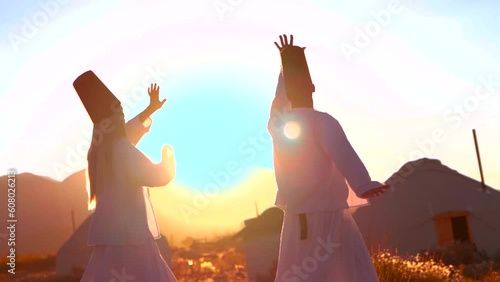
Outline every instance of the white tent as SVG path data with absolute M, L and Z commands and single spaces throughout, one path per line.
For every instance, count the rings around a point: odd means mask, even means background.
M 492 257 L 500 247 L 500 192 L 486 185 L 484 190 L 481 183 L 445 166 L 438 160 L 424 158 L 419 160 L 407 163 L 386 181 L 394 186 L 382 196 L 371 200 L 371 205 L 359 209 L 354 212 L 353 216 L 369 247 L 396 250 L 401 254 L 414 254 L 420 251 L 441 246 L 445 246 L 456 241 L 463 241 L 475 244 L 478 250 L 486 251 Z
M 71 274 L 76 269 L 84 270 L 90 258 L 93 248 L 87 245 L 88 232 L 92 216 L 91 214 L 75 231 L 71 237 L 65 242 L 57 252 L 56 261 L 56 272 L 58 275 Z M 165 236 L 162 234 L 161 238 L 156 241 L 162 256 L 171 268 L 171 259 L 172 255 L 170 249 L 169 244 Z

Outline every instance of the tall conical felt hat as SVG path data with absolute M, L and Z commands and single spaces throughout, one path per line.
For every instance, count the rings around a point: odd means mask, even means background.
M 94 72 L 90 70 L 80 75 L 74 82 L 73 85 L 90 117 L 94 124 L 98 123 L 104 119 L 110 117 L 117 112 L 121 111 L 120 102 L 113 94 L 95 74 Z
M 298 87 L 297 83 L 303 83 L 312 84 L 312 81 L 304 52 L 305 48 L 297 46 L 290 46 L 281 51 L 281 55 L 283 71 L 285 82 L 285 88 Z

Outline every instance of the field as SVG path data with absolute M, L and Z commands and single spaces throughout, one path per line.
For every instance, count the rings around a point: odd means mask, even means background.
M 427 251 L 413 256 L 402 256 L 386 250 L 372 250 L 372 258 L 381 282 L 414 282 L 460 281 L 471 282 L 475 281 L 494 282 L 500 282 L 500 265 L 498 257 L 489 259 L 479 252 L 471 252 L 469 247 L 456 246 L 446 250 L 431 252 Z M 226 238 L 216 242 L 199 244 L 192 244 L 188 247 L 173 248 L 173 254 L 171 262 L 172 270 L 180 282 L 189 282 L 193 281 L 208 282 L 273 282 L 274 269 L 265 277 L 252 281 L 247 280 L 245 261 L 242 242 L 233 242 Z M 2 261 L 0 281 L 41 282 L 66 282 L 79 281 L 84 269 L 75 269 L 73 275 L 59 276 L 55 274 L 55 255 L 44 256 L 27 256 L 18 258 L 15 275 L 7 274 L 6 261 Z

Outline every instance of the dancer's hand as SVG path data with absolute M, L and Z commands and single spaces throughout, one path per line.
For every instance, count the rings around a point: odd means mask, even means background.
M 162 148 L 162 158 L 166 160 L 172 159 L 174 157 L 174 153 L 173 148 L 171 145 L 164 144 Z
M 159 85 L 158 87 L 156 83 L 155 84 L 151 84 L 151 85 L 148 89 L 148 93 L 150 98 L 150 102 L 146 109 L 139 114 L 139 119 L 141 123 L 143 123 L 155 112 L 160 109 L 167 100 L 168 99 L 163 99 L 161 102 L 159 99 Z
M 167 100 L 168 99 L 163 99 L 161 102 L 159 99 L 159 92 L 160 88 L 155 82 L 154 86 L 152 83 L 151 85 L 148 89 L 148 93 L 150 98 L 150 103 L 148 107 L 153 111 L 160 109 Z
M 389 185 L 385 185 L 374 189 L 372 189 L 366 192 L 362 195 L 360 197 L 364 199 L 373 198 L 377 197 L 381 195 L 387 191 L 390 187 Z
M 285 34 L 281 36 L 280 37 L 281 46 L 276 42 L 274 42 L 274 43 L 281 53 L 284 49 L 285 49 L 290 46 L 293 46 L 293 35 L 290 35 L 290 41 L 288 44 L 288 40 L 286 35 Z
M 162 163 L 166 166 L 167 180 L 167 184 L 172 181 L 175 177 L 176 173 L 176 164 L 175 160 L 173 147 L 169 145 L 163 145 L 162 150 Z

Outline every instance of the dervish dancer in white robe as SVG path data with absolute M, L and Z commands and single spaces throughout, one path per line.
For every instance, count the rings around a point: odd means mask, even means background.
M 159 87 L 154 84 L 148 90 L 150 97 L 150 105 L 135 118 L 125 124 L 123 112 L 120 102 L 92 71 L 87 71 L 74 81 L 74 87 L 94 124 L 93 136 L 88 155 L 88 179 L 90 183 L 89 204 L 96 203 L 89 231 L 88 244 L 93 247 L 93 252 L 81 281 L 87 282 L 134 281 L 168 282 L 177 280 L 161 255 L 155 241 L 161 236 L 151 202 L 145 187 L 154 187 L 165 186 L 174 178 L 176 167 L 172 148 L 166 144 L 162 150 L 162 161 L 156 165 L 134 146 L 149 129 L 152 122 L 150 115 L 162 107 L 166 100 L 159 101 Z
M 274 167 L 278 191 L 275 204 L 285 211 L 276 278 L 276 282 L 297 282 L 301 281 L 322 282 L 366 282 L 379 281 L 367 247 L 361 234 L 348 209 L 350 206 L 347 200 L 350 190 L 360 198 L 366 199 L 380 195 L 389 187 L 379 182 L 372 181 L 367 170 L 348 140 L 339 122 L 329 114 L 314 109 L 312 95 L 315 89 L 311 79 L 304 52 L 304 48 L 293 45 L 293 35 L 288 44 L 288 37 L 280 36 L 281 46 L 275 42 L 280 52 L 282 65 L 275 97 L 272 104 L 268 128 L 273 140 Z

